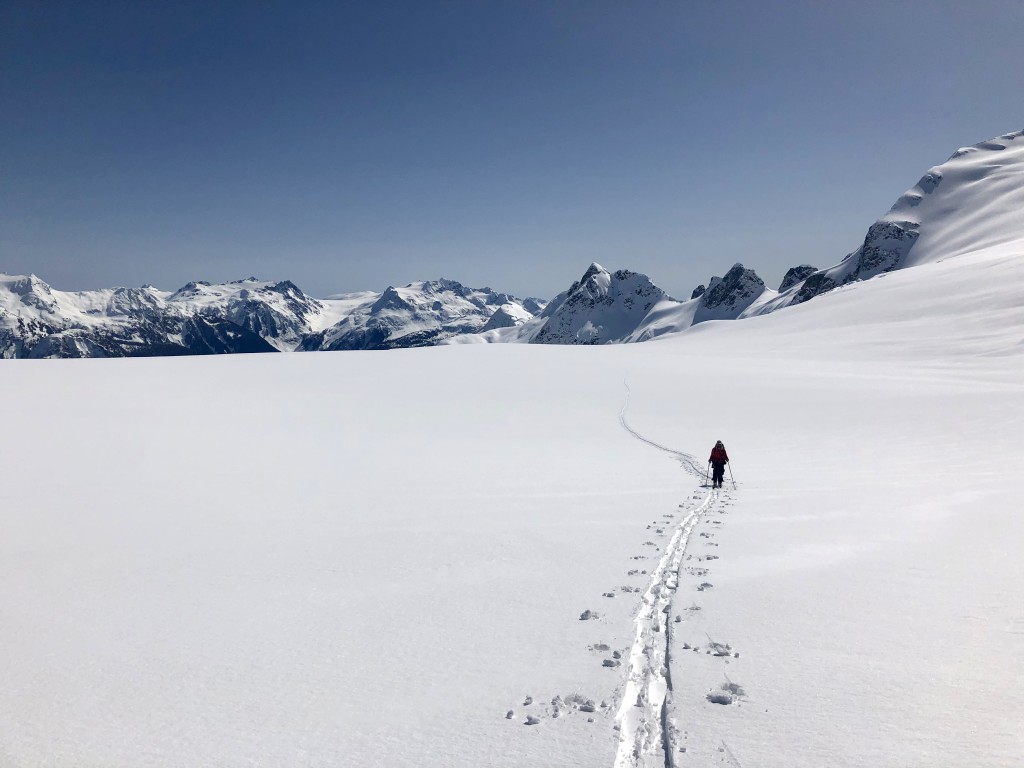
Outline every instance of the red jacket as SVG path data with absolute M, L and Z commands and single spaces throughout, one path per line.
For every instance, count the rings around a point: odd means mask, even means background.
M 723 446 L 721 447 L 715 446 L 711 453 L 709 461 L 713 463 L 720 463 L 724 464 L 729 461 L 728 456 Z

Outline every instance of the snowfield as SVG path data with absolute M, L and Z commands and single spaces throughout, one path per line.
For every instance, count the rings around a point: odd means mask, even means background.
M 0 524 L 0 766 L 743 766 L 1018 766 L 1024 753 L 1024 474 L 1024 243 L 1018 241 L 893 272 L 775 313 L 735 322 L 710 322 L 642 344 L 589 347 L 501 344 L 333 354 L 5 362 L 0 380 L 5 416 Z M 702 487 L 706 455 L 717 438 L 727 443 L 736 482 L 718 491 Z

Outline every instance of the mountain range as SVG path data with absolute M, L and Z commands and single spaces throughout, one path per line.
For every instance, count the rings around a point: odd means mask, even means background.
M 192 282 L 172 293 L 149 286 L 73 292 L 57 291 L 37 277 L 0 274 L 0 358 L 109 357 L 402 348 L 450 343 L 604 344 L 644 341 L 707 321 L 741 319 L 804 303 L 857 281 L 876 278 L 891 271 L 939 261 L 985 247 L 1024 239 L 1024 134 L 1023 130 L 960 149 L 945 162 L 928 170 L 867 232 L 861 245 L 833 266 L 821 269 L 805 264 L 789 269 L 778 289 L 769 289 L 755 272 L 738 263 L 693 291 L 689 299 L 677 300 L 659 288 L 645 275 L 627 270 L 610 271 L 594 262 L 570 288 L 551 300 L 523 299 L 487 288 L 469 288 L 453 280 L 420 281 L 404 286 L 318 299 L 307 295 L 290 281 L 263 281 L 254 277 L 222 284 Z

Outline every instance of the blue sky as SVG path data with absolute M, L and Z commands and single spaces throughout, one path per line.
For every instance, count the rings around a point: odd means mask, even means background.
M 67 290 L 150 283 L 172 290 L 191 279 L 289 278 L 317 297 L 442 276 L 523 295 L 552 296 L 580 275 L 591 261 L 641 271 L 677 297 L 741 261 L 775 287 L 789 265 L 831 266 L 859 244 L 868 226 L 928 169 L 959 148 L 1024 126 L 1019 48 L 1024 31 L 1024 4 L 1017 2 L 748 2 L 241 2 L 6 2 L 0 3 L 0 271 L 35 274 Z

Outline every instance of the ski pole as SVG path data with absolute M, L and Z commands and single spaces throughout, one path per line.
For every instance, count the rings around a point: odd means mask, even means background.
M 710 481 L 710 478 L 711 462 L 709 460 L 706 475 L 705 486 L 706 488 Z
M 731 461 L 728 465 L 729 469 L 730 479 L 734 485 L 734 489 L 736 489 L 736 482 L 733 475 L 731 467 Z

